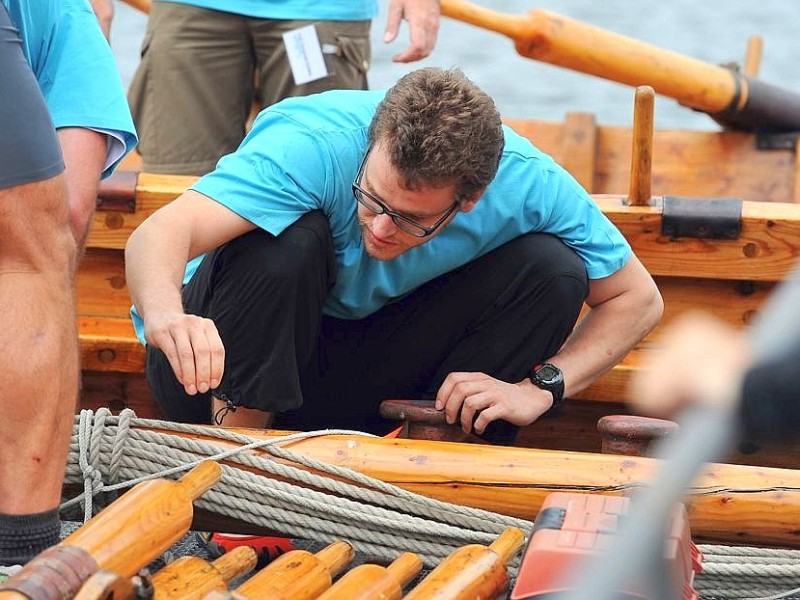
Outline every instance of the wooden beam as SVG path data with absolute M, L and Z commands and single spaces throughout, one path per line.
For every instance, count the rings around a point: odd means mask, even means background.
M 671 239 L 661 233 L 661 207 L 655 197 L 656 205 L 647 207 L 633 207 L 624 205 L 624 195 L 595 195 L 594 199 L 606 215 L 621 231 L 651 274 L 656 275 L 692 277 L 715 279 L 766 281 L 778 281 L 786 277 L 796 263 L 800 249 L 800 204 L 744 202 L 742 210 L 742 229 L 740 237 L 734 240 L 721 240 L 686 238 Z
M 597 128 L 594 115 L 590 113 L 568 113 L 564 125 L 561 165 L 589 192 L 593 192 L 595 186 L 594 179 L 596 168 L 597 136 Z
M 111 211 L 98 210 L 95 215 L 87 246 L 94 248 L 115 249 L 122 250 L 131 232 L 147 217 L 160 207 L 175 198 L 191 186 L 197 177 L 160 175 L 140 173 L 135 196 L 135 212 Z

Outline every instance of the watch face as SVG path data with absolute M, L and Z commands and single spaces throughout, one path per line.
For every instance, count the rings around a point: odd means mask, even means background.
M 553 366 L 549 364 L 544 364 L 536 371 L 536 375 L 538 379 L 545 383 L 555 383 L 561 378 L 561 374 L 559 370 Z

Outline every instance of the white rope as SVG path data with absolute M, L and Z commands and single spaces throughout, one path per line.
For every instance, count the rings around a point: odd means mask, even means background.
M 205 460 L 226 460 L 222 480 L 195 502 L 198 507 L 287 535 L 326 542 L 345 537 L 356 549 L 388 563 L 401 551 L 417 552 L 427 566 L 434 566 L 458 547 L 473 543 L 488 545 L 509 525 L 529 531 L 533 523 L 481 510 L 453 505 L 421 496 L 354 471 L 298 455 L 276 445 L 315 436 L 336 434 L 369 435 L 358 432 L 335 430 L 297 433 L 277 438 L 258 440 L 227 430 L 192 425 L 137 419 L 128 410 L 116 418 L 103 408 L 96 415 L 86 410 L 78 416 L 77 431 L 72 440 L 65 482 L 84 481 L 84 492 L 61 506 L 67 508 L 83 500 L 86 520 L 91 517 L 91 497 L 97 493 L 117 490 L 149 479 L 173 476 Z M 180 431 L 237 443 L 236 449 L 224 450 L 213 441 L 170 435 L 162 430 Z M 321 476 L 249 451 L 257 448 L 330 476 Z M 270 474 L 276 478 L 253 473 L 236 465 Z M 118 482 L 102 484 L 111 473 Z
M 740 546 L 698 545 L 703 557 L 702 562 L 703 572 L 695 577 L 695 589 L 703 598 L 721 598 L 733 600 L 777 600 L 783 598 L 800 597 L 800 550 L 760 548 Z

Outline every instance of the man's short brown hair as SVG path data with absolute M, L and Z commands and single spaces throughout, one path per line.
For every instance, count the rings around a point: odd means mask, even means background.
M 378 107 L 370 127 L 369 138 L 371 144 L 381 144 L 390 158 L 391 164 L 398 170 L 404 187 L 413 191 L 425 186 L 441 186 L 453 183 L 456 187 L 456 200 L 464 200 L 485 188 L 495 176 L 504 144 L 501 118 L 492 99 L 472 82 L 458 69 L 425 68 L 411 72 L 400 79 L 388 92 Z

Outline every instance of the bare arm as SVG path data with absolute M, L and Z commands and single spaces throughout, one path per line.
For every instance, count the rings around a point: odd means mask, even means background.
M 630 399 L 633 406 L 642 413 L 662 417 L 673 417 L 682 409 L 696 401 L 729 409 L 737 398 L 746 369 L 750 366 L 751 357 L 744 331 L 734 329 L 710 314 L 689 311 L 673 320 L 659 338 L 659 347 L 648 353 L 645 361 L 633 376 L 629 391 Z
M 157 211 L 142 223 L 132 234 L 127 242 L 125 252 L 127 285 L 135 306 L 144 321 L 147 342 L 165 353 L 177 377 L 190 395 L 217 387 L 222 376 L 224 361 L 224 349 L 215 325 L 211 320 L 184 314 L 181 299 L 181 289 L 184 270 L 189 260 L 241 235 L 254 229 L 254 225 L 217 202 L 199 193 L 190 190 Z
M 663 301 L 654 281 L 636 256 L 632 256 L 624 267 L 609 277 L 590 281 L 586 303 L 591 309 L 581 321 L 557 355 L 551 361 L 565 373 L 565 396 L 570 396 L 586 388 L 598 377 L 612 368 L 644 337 L 658 324 L 663 313 Z
M 114 14 L 114 6 L 112 0 L 89 0 L 90 3 L 99 23 L 106 40 L 110 40 L 111 25 Z
M 633 255 L 624 267 L 609 277 L 590 281 L 589 295 L 586 301 L 591 308 L 559 352 L 547 361 L 559 367 L 565 377 L 565 397 L 579 392 L 622 359 L 660 320 L 663 310 L 663 301 L 655 283 L 637 258 Z M 470 432 L 474 421 L 475 431 L 480 434 L 491 421 L 502 419 L 519 426 L 529 425 L 549 409 L 553 401 L 552 394 L 533 385 L 528 379 L 514 383 L 503 382 L 482 373 L 450 373 L 437 394 L 436 407 L 445 410 L 448 423 L 455 423 L 459 416 L 463 431 Z
M 86 242 L 94 213 L 98 187 L 107 154 L 107 140 L 105 135 L 90 129 L 73 127 L 57 129 L 66 169 L 65 173 L 69 197 L 69 212 L 71 229 L 78 244 L 79 254 Z
M 410 45 L 406 50 L 394 56 L 392 61 L 399 62 L 412 62 L 425 58 L 431 53 L 436 43 L 438 34 L 440 13 L 440 0 L 391 0 L 389 7 L 387 23 L 384 38 L 385 44 L 396 40 L 402 20 L 406 20 L 409 26 Z

